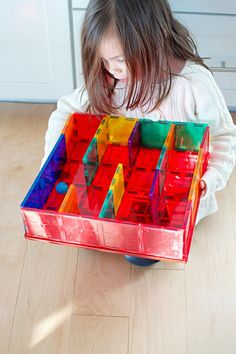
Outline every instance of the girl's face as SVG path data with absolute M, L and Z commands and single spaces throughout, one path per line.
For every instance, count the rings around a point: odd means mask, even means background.
M 107 71 L 114 76 L 114 78 L 124 82 L 127 81 L 128 77 L 128 71 L 122 48 L 118 39 L 118 38 L 111 33 L 107 33 L 109 34 L 105 35 L 101 43 L 100 48 L 100 55 L 102 59 L 104 65 Z

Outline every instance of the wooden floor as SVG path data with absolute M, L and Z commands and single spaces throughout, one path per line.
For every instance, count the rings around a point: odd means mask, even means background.
M 126 263 L 122 256 L 25 240 L 19 208 L 21 202 L 38 171 L 43 153 L 44 137 L 49 115 L 54 109 L 55 105 L 19 104 L 1 103 L 0 108 L 0 159 L 1 163 L 0 186 L 1 203 L 0 216 L 0 354 L 7 354 L 78 354 L 236 354 L 236 348 L 236 169 L 225 190 L 218 193 L 219 211 L 200 223 L 196 229 L 188 265 L 166 263 L 162 262 L 149 269 L 137 268 Z

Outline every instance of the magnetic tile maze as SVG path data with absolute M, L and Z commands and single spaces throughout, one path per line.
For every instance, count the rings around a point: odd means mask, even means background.
M 70 117 L 48 159 L 33 184 L 21 206 L 26 230 L 26 237 L 32 238 L 47 237 L 53 241 L 52 229 L 58 234 L 61 222 L 61 236 L 56 236 L 54 241 L 94 247 L 103 250 L 117 251 L 123 253 L 131 252 L 143 256 L 182 260 L 186 261 L 190 245 L 190 235 L 193 231 L 200 196 L 199 183 L 201 177 L 206 169 L 209 155 L 209 128 L 204 124 L 163 121 L 155 121 L 112 116 L 98 116 L 86 114 L 74 113 Z M 79 239 L 73 231 L 68 237 L 67 230 L 76 218 L 79 222 L 93 220 L 99 222 L 92 231 L 96 237 L 93 243 L 87 229 L 80 226 L 81 233 L 88 236 Z M 173 231 L 172 240 L 163 250 L 158 251 L 158 241 L 149 242 L 149 248 L 145 248 L 144 232 L 140 232 L 141 226 L 146 227 L 145 232 L 157 229 L 156 237 L 168 237 Z M 167 248 L 175 247 L 173 241 L 179 230 L 183 230 L 181 236 L 185 249 L 178 252 L 169 252 Z M 114 241 L 114 235 L 107 241 L 106 229 L 108 220 L 112 221 L 109 227 L 111 236 L 113 226 L 115 237 L 119 239 L 118 229 L 122 236 L 123 242 Z M 122 225 L 134 225 L 132 232 L 120 231 Z M 139 232 L 139 241 L 134 235 Z M 72 217 L 68 223 L 68 214 Z M 59 215 L 63 217 L 59 223 Z M 189 236 L 188 244 L 185 242 Z

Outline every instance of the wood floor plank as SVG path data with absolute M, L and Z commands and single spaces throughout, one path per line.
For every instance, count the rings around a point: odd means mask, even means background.
M 0 302 L 0 353 L 4 354 L 7 353 L 12 327 L 18 293 L 25 254 L 26 242 L 23 237 L 24 233 L 23 228 L 19 220 L 17 207 L 9 207 L 10 205 L 14 206 L 12 199 L 8 201 L 8 205 L 5 205 L 4 212 L 1 209 L 0 214 L 1 223 L 0 226 Z M 5 218 L 7 211 L 9 216 L 10 217 Z
M 194 354 L 207 352 L 209 354 L 221 353 L 234 354 L 236 346 L 235 326 L 236 312 L 236 253 L 235 230 L 235 218 L 236 214 L 232 212 L 232 207 L 230 199 L 231 191 L 229 185 L 226 189 L 217 194 L 219 205 L 219 211 L 215 214 L 207 218 L 198 225 L 194 242 L 191 252 L 191 260 L 186 267 L 186 296 L 188 339 L 189 353 Z
M 5 133 L 6 135 L 6 127 L 5 127 L 7 120 L 8 122 L 9 110 L 11 105 L 8 103 L 0 103 L 0 122 L 1 126 L 0 133 L 0 143 L 2 138 L 2 137 Z
M 5 133 L 2 133 L 0 154 L 1 166 L 0 195 L 7 197 L 17 194 L 23 196 L 27 191 L 31 183 L 36 176 L 40 166 L 41 160 L 43 156 L 44 140 L 44 136 L 47 124 L 48 118 L 54 106 L 55 105 L 47 105 L 47 108 L 42 105 L 30 105 L 30 107 L 25 104 L 18 107 L 18 103 L 14 110 L 9 108 L 9 113 L 5 127 Z
M 130 285 L 130 265 L 124 260 L 123 256 L 107 253 L 85 250 L 80 250 L 77 273 L 73 314 L 92 315 L 117 316 L 129 316 Z
M 37 242 L 28 242 L 28 244 L 15 315 L 9 350 L 9 354 L 20 354 L 24 353 L 37 354 L 48 353 L 63 354 L 67 353 L 70 333 L 70 326 L 73 302 L 74 285 L 78 250 L 75 248 L 65 247 Z
M 68 354 L 102 354 L 106 353 L 119 354 L 127 354 L 128 342 L 128 333 L 129 319 L 124 317 L 115 317 L 93 316 L 81 316 L 75 315 L 72 317 L 71 336 Z
M 129 346 L 129 354 L 187 354 L 186 341 L 186 327 L 185 304 L 185 285 L 184 272 L 177 270 L 169 270 L 133 269 L 131 300 L 130 327 Z
M 42 153 L 43 144 L 42 140 L 46 126 L 45 124 L 54 106 L 50 105 L 45 106 L 22 104 L 0 103 L 0 141 L 1 145 L 0 154 L 1 167 L 0 180 L 0 194 L 1 198 L 0 211 L 0 290 L 0 353 L 7 353 L 11 333 L 23 266 L 27 241 L 24 240 L 24 231 L 19 209 L 20 204 L 35 175 L 37 168 L 36 160 L 40 161 Z

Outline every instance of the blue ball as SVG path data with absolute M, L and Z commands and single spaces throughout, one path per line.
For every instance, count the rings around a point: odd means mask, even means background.
M 69 188 L 67 183 L 63 182 L 59 182 L 56 186 L 56 191 L 60 194 L 64 194 L 68 191 L 68 187 Z

